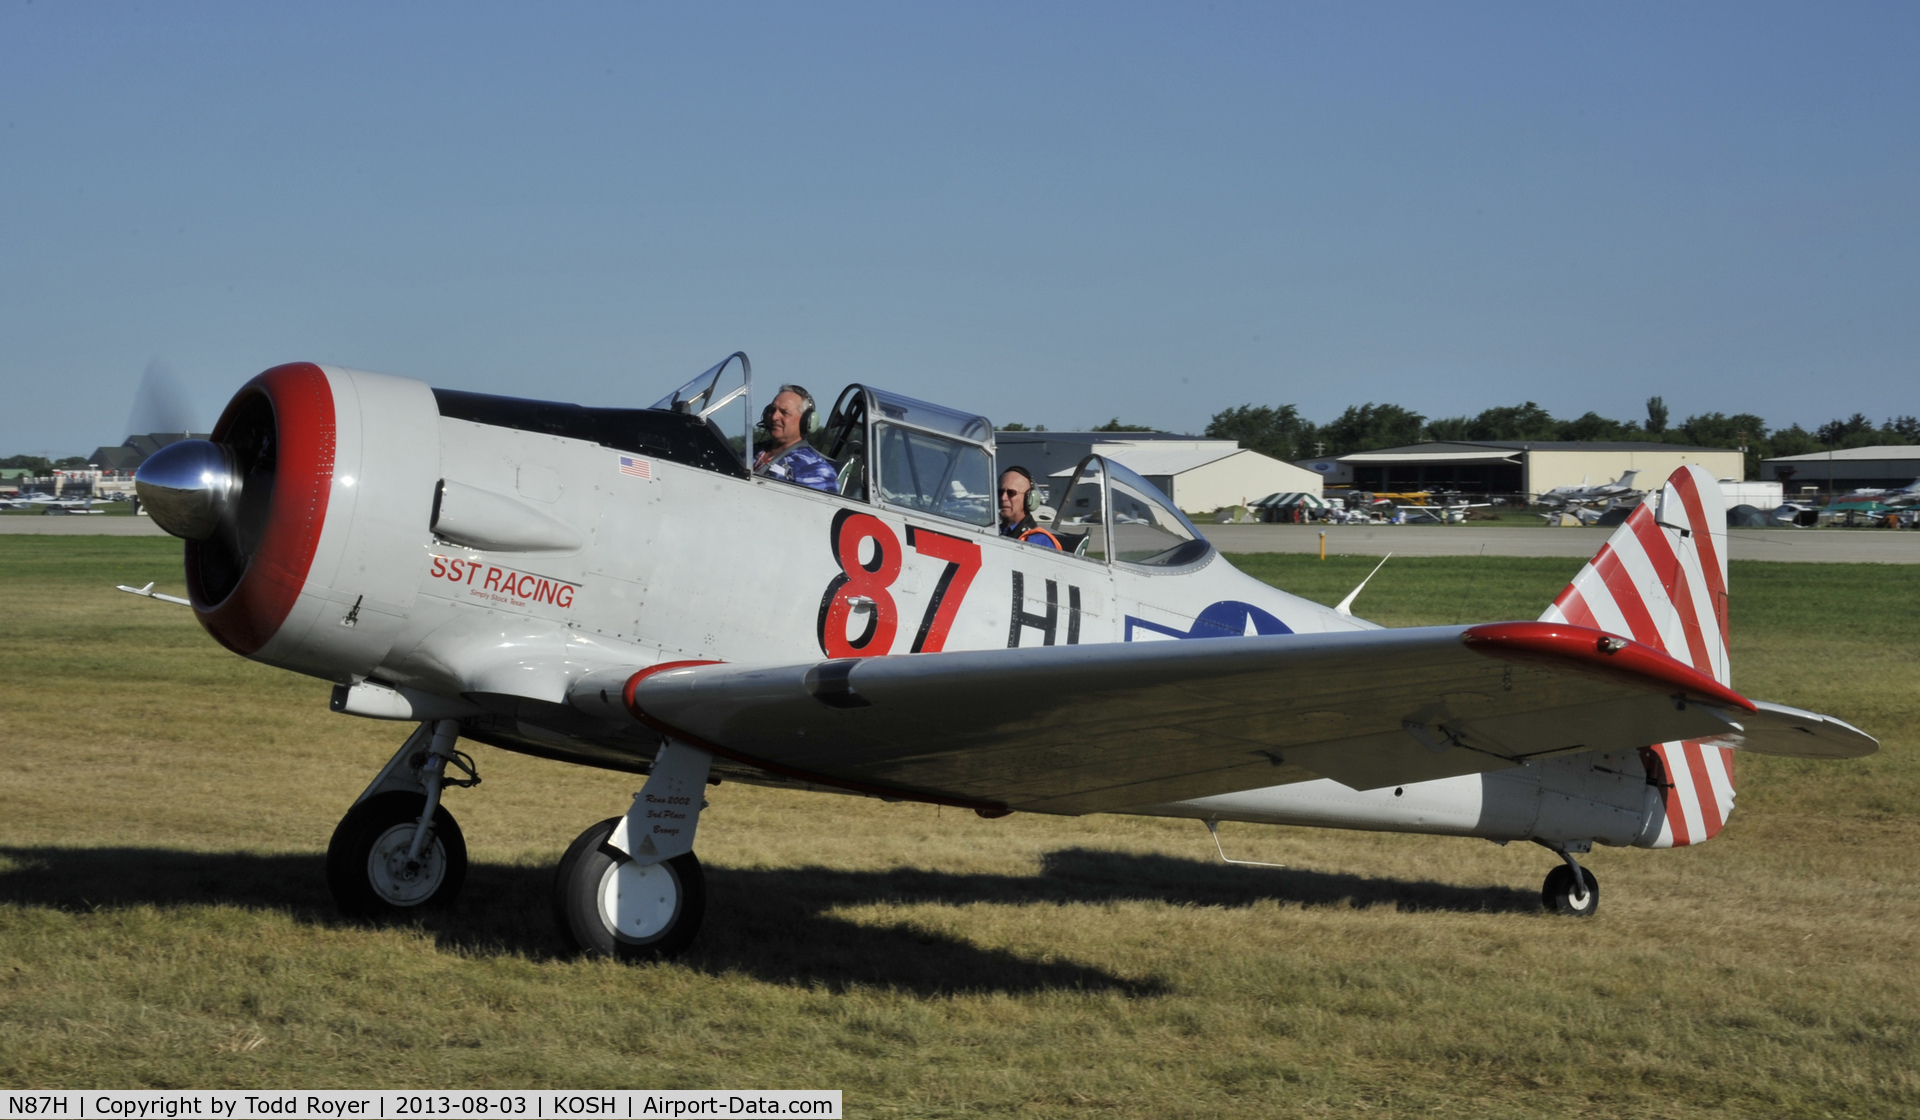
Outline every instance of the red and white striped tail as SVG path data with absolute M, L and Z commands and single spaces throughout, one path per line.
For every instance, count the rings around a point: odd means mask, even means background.
M 1659 493 L 1643 501 L 1542 616 L 1542 620 L 1592 627 L 1655 647 L 1729 685 L 1725 497 L 1710 473 L 1689 465 L 1674 472 Z M 1666 816 L 1656 835 L 1644 835 L 1640 846 L 1669 847 L 1701 843 L 1717 834 L 1734 808 L 1733 751 L 1689 740 L 1664 743 L 1642 749 L 1650 780 L 1660 788 Z

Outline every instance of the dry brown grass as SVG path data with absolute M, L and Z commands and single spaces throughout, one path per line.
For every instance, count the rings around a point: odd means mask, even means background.
M 462 904 L 417 926 L 372 929 L 338 922 L 326 901 L 320 858 L 332 826 L 405 729 L 328 714 L 325 686 L 233 659 L 202 636 L 185 610 L 114 594 L 111 582 L 178 584 L 177 550 L 164 540 L 0 539 L 0 579 L 13 593 L 0 636 L 0 1081 L 9 1086 L 839 1086 L 853 1115 L 1026 1115 L 1905 1116 L 1920 1110 L 1914 801 L 1920 650 L 1913 623 L 1917 569 L 1742 565 L 1735 573 L 1738 683 L 1751 692 L 1852 716 L 1888 744 L 1880 757 L 1842 766 L 1743 759 L 1741 807 L 1722 837 L 1694 851 L 1596 851 L 1606 905 L 1587 923 L 1538 914 L 1535 891 L 1551 857 L 1525 845 L 1227 825 L 1230 853 L 1289 864 L 1279 872 L 1218 866 L 1198 824 L 1117 817 L 980 819 L 966 812 L 721 786 L 700 838 L 713 892 L 708 927 L 686 960 L 658 968 L 591 964 L 562 956 L 545 909 L 550 865 L 580 827 L 622 808 L 636 780 L 476 748 L 487 784 L 452 796 L 476 861 Z M 1362 598 L 1363 612 L 1393 622 L 1532 616 L 1577 563 L 1395 560 Z M 1325 600 L 1363 574 L 1304 558 L 1243 558 L 1247 567 Z

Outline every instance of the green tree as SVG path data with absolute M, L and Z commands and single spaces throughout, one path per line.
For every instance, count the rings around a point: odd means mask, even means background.
M 44 457 L 28 455 L 15 455 L 0 460 L 0 468 L 17 469 L 30 469 L 37 475 L 44 475 L 51 469 L 52 465 L 50 460 Z
M 1698 446 L 1728 448 L 1746 448 L 1745 469 L 1747 478 L 1757 476 L 1760 460 L 1770 452 L 1765 440 L 1769 429 L 1764 420 L 1754 414 L 1735 414 L 1730 416 L 1717 412 L 1688 416 L 1678 431 L 1687 443 Z
M 1649 398 L 1646 402 L 1647 417 L 1646 430 L 1656 435 L 1664 434 L 1667 426 L 1669 413 L 1662 397 L 1655 396 Z
M 1576 419 L 1561 424 L 1559 439 L 1573 441 L 1628 441 L 1644 438 L 1637 424 L 1631 421 L 1623 422 L 1604 417 L 1593 411 L 1589 411 Z
M 1095 432 L 1151 432 L 1156 430 L 1148 425 L 1122 424 L 1116 416 L 1105 423 L 1087 430 Z
M 1307 457 L 1311 453 L 1313 426 L 1300 418 L 1296 405 L 1289 404 L 1273 407 L 1245 404 L 1214 414 L 1204 432 L 1210 438 L 1235 439 L 1241 446 L 1284 461 Z
M 1845 420 L 1836 419 L 1823 425 L 1816 431 L 1816 435 L 1823 445 L 1837 449 L 1866 446 L 1870 446 L 1877 442 L 1877 428 L 1862 414 L 1857 412 Z
M 1047 432 L 1047 428 L 1044 424 L 1031 426 L 1017 422 L 1011 422 L 997 426 L 997 430 L 1013 432 Z
M 1547 411 L 1530 400 L 1520 405 L 1490 408 L 1477 415 L 1471 427 L 1473 438 L 1481 440 L 1536 440 L 1547 441 L 1560 439 L 1560 424 Z
M 1426 423 L 1423 415 L 1392 404 L 1370 404 L 1349 406 L 1340 417 L 1319 429 L 1315 436 L 1327 445 L 1327 454 L 1338 455 L 1386 447 L 1409 445 L 1420 441 Z
M 1431 440 L 1459 442 L 1470 441 L 1474 438 L 1472 434 L 1473 418 L 1464 416 L 1435 419 L 1427 425 L 1426 438 Z
M 1808 454 L 1824 449 L 1818 438 L 1796 423 L 1787 428 L 1776 431 L 1768 441 L 1768 457 L 1775 457 Z
M 52 466 L 58 469 L 67 470 L 85 470 L 89 465 L 89 461 L 85 456 L 75 455 L 65 457 L 54 462 Z

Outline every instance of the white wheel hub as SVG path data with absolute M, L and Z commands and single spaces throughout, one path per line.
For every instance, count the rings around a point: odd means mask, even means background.
M 369 882 L 378 896 L 391 905 L 402 907 L 418 905 L 429 900 L 444 880 L 447 869 L 445 849 L 437 835 L 430 838 L 417 861 L 410 863 L 407 857 L 412 844 L 416 825 L 409 822 L 393 825 L 378 837 L 370 850 L 367 869 Z
M 672 925 L 679 909 L 680 895 L 678 880 L 664 864 L 641 866 L 629 861 L 619 861 L 610 866 L 602 878 L 598 890 L 598 905 L 602 921 L 621 941 L 644 942 L 658 937 Z

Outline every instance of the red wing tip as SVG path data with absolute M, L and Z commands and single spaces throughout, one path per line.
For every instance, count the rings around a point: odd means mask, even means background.
M 1563 623 L 1535 622 L 1505 622 L 1469 627 L 1460 638 L 1466 646 L 1489 656 L 1504 658 L 1543 659 L 1671 688 L 1707 701 L 1730 705 L 1749 712 L 1756 711 L 1754 703 L 1703 672 L 1654 647 L 1594 629 Z

